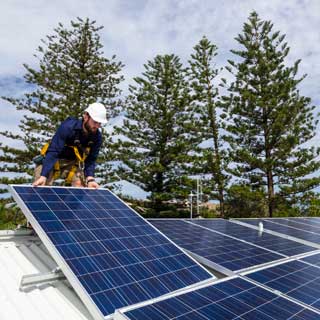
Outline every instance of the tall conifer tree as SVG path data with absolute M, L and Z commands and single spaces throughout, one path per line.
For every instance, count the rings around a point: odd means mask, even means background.
M 189 62 L 190 70 L 189 74 L 192 91 L 192 106 L 198 117 L 197 128 L 199 132 L 198 136 L 202 138 L 200 142 L 205 142 L 205 145 L 198 149 L 200 156 L 194 167 L 198 167 L 197 171 L 205 177 L 202 181 L 205 187 L 205 191 L 212 197 L 219 200 L 220 206 L 220 210 L 222 217 L 224 214 L 224 196 L 226 185 L 228 179 L 224 169 L 227 163 L 227 159 L 226 154 L 222 147 L 223 142 L 219 132 L 220 127 L 219 120 L 217 113 L 218 105 L 218 87 L 214 82 L 219 72 L 215 65 L 214 60 L 217 55 L 217 47 L 213 44 L 204 36 L 195 47 Z
M 316 122 L 313 115 L 314 107 L 310 105 L 310 99 L 300 94 L 298 86 L 305 76 L 297 77 L 300 59 L 291 66 L 286 65 L 286 58 L 289 52 L 289 47 L 284 40 L 286 35 L 281 35 L 279 31 L 273 32 L 273 24 L 269 21 L 260 20 L 257 13 L 253 12 L 250 16 L 248 22 L 244 24 L 243 32 L 235 39 L 242 47 L 238 50 L 231 51 L 239 60 L 239 62 L 229 61 L 230 66 L 226 68 L 235 76 L 235 80 L 229 87 L 230 95 L 224 99 L 226 111 L 230 117 L 226 128 L 230 134 L 227 139 L 230 144 L 231 152 L 235 166 L 232 172 L 255 188 L 266 187 L 269 212 L 271 217 L 280 202 L 290 200 L 292 204 L 297 204 L 309 190 L 319 185 L 320 181 L 319 177 L 309 178 L 320 166 L 315 157 L 320 153 L 312 147 L 308 147 L 307 143 L 315 134 Z
M 83 20 L 78 17 L 76 21 L 71 21 L 71 28 L 67 29 L 60 23 L 53 34 L 42 40 L 42 45 L 38 47 L 36 57 L 39 62 L 39 67 L 35 69 L 25 64 L 26 71 L 25 80 L 35 90 L 25 94 L 23 98 L 16 99 L 8 97 L 1 97 L 9 102 L 18 110 L 24 112 L 24 116 L 19 125 L 20 133 L 12 133 L 18 130 L 2 132 L 0 134 L 5 137 L 21 141 L 25 145 L 23 149 L 14 148 L 9 145 L 1 145 L 2 154 L 0 160 L 5 164 L 0 169 L 0 171 L 24 172 L 31 176 L 33 171 L 32 158 L 38 154 L 42 145 L 52 137 L 58 125 L 69 116 L 80 117 L 87 105 L 98 100 L 109 107 L 109 117 L 116 112 L 117 99 L 120 93 L 119 84 L 124 78 L 119 74 L 123 66 L 121 62 L 117 62 L 114 55 L 111 59 L 104 58 L 99 33 L 101 26 L 96 26 L 96 22 L 88 19 Z M 19 183 L 30 181 L 30 178 L 9 179 L 0 178 L 1 183 Z
M 118 128 L 117 133 L 123 135 L 122 140 L 117 147 L 118 158 L 123 164 L 119 171 L 121 177 L 139 186 L 144 190 L 150 192 L 154 207 L 158 212 L 161 207 L 162 201 L 181 197 L 186 197 L 189 192 L 186 187 L 187 181 L 188 152 L 192 148 L 193 138 L 189 131 L 193 125 L 192 113 L 188 112 L 189 97 L 188 88 L 185 78 L 185 71 L 178 57 L 174 55 L 165 55 L 156 57 L 145 65 L 145 71 L 141 77 L 134 78 L 135 84 L 130 87 L 130 96 L 126 108 L 126 119 L 122 128 Z

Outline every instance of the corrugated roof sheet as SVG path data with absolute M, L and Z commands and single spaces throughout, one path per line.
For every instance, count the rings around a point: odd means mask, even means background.
M 1 232 L 0 237 L 0 320 L 27 319 L 34 319 L 49 320 L 53 319 L 84 320 L 92 320 L 92 317 L 74 291 L 69 285 L 67 281 L 61 280 L 50 283 L 44 283 L 32 286 L 23 291 L 19 290 L 20 283 L 22 276 L 37 273 L 46 273 L 57 267 L 55 262 L 54 262 L 41 242 L 37 237 L 22 235 L 18 233 L 9 233 Z

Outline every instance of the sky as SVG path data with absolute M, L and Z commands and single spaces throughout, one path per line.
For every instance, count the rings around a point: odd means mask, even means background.
M 271 20 L 274 24 L 274 31 L 279 30 L 282 34 L 286 34 L 286 40 L 291 49 L 287 60 L 288 66 L 298 59 L 302 59 L 300 66 L 300 74 L 308 74 L 307 78 L 300 84 L 300 93 L 311 98 L 314 105 L 320 106 L 320 0 L 226 0 L 220 1 L 202 0 L 83 0 L 0 0 L 0 95 L 19 97 L 29 90 L 23 79 L 25 63 L 37 69 L 38 61 L 34 56 L 37 48 L 45 37 L 52 34 L 60 21 L 65 27 L 70 27 L 70 21 L 79 17 L 97 21 L 97 25 L 104 26 L 100 34 L 106 58 L 115 54 L 125 65 L 122 73 L 126 79 L 122 86 L 125 91 L 134 76 L 140 75 L 143 70 L 143 64 L 152 59 L 158 54 L 177 54 L 183 62 L 187 61 L 194 47 L 204 35 L 218 47 L 217 66 L 222 67 L 226 65 L 228 59 L 234 58 L 230 51 L 238 46 L 234 38 L 239 34 L 250 13 L 255 9 L 262 20 Z M 15 130 L 18 126 L 22 114 L 4 101 L 0 99 L 0 130 Z

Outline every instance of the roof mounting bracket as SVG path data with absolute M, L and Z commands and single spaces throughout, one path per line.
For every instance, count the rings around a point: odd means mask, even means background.
M 39 273 L 27 275 L 22 276 L 19 288 L 22 292 L 25 287 L 32 285 L 36 285 L 39 284 L 46 283 L 58 280 L 65 279 L 65 276 L 58 266 L 50 272 L 46 273 Z

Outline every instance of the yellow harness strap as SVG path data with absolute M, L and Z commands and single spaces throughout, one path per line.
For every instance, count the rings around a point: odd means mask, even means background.
M 87 156 L 87 152 L 84 152 L 82 158 L 77 147 L 75 146 L 69 146 L 72 147 L 78 160 L 80 163 L 84 163 L 85 160 Z
M 82 172 L 83 172 L 84 168 L 84 162 L 90 151 L 90 147 L 87 147 L 83 153 L 83 156 L 81 156 L 77 147 L 75 146 L 68 146 L 72 148 L 73 148 L 75 154 L 78 161 L 78 166 Z M 72 181 L 73 177 L 77 171 L 77 166 L 75 165 L 74 164 L 68 174 L 68 175 L 65 180 L 66 184 L 72 184 Z M 60 176 L 60 165 L 58 160 L 54 165 L 54 171 L 53 178 L 57 180 Z M 43 157 L 46 153 L 50 144 L 48 141 L 42 148 L 40 152 Z M 85 177 L 81 178 L 84 179 L 84 178 Z
M 47 142 L 42 148 L 40 152 L 41 155 L 44 156 L 45 156 L 46 153 L 49 146 L 49 142 Z
M 77 167 L 74 165 L 69 172 L 65 180 L 65 184 L 68 185 L 72 185 L 72 182 L 73 178 L 77 171 Z
M 59 161 L 56 161 L 55 165 L 54 163 L 54 167 L 53 171 L 54 169 L 53 178 L 54 180 L 59 178 L 60 174 L 60 166 Z M 45 156 L 47 151 L 50 144 L 48 141 L 42 148 L 40 152 L 41 155 L 44 156 Z
M 88 154 L 89 154 L 90 148 L 86 148 L 85 153 L 84 151 L 82 158 L 77 147 L 75 146 L 68 146 L 72 148 L 73 148 L 75 154 L 78 161 L 78 166 L 81 171 L 81 175 L 80 179 L 81 179 L 84 186 L 85 181 L 84 172 L 83 174 L 84 166 L 84 162 Z M 73 166 L 69 172 L 69 173 L 66 179 L 65 178 L 66 184 L 72 184 L 72 180 L 74 176 L 77 171 L 77 166 Z

